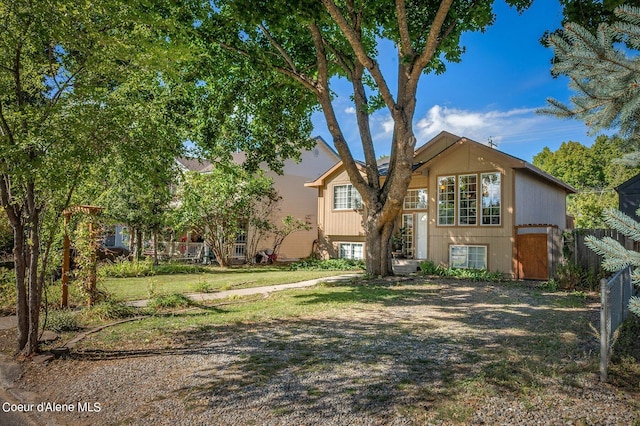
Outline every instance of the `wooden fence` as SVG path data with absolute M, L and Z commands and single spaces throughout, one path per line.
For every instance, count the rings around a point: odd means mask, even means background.
M 587 270 L 592 270 L 597 274 L 603 272 L 601 267 L 602 257 L 591 250 L 585 243 L 585 237 L 591 235 L 599 239 L 605 237 L 609 237 L 617 241 L 623 246 L 628 249 L 639 249 L 638 244 L 618 231 L 611 229 L 574 229 L 565 233 L 565 251 L 568 252 L 568 258 L 584 269 Z

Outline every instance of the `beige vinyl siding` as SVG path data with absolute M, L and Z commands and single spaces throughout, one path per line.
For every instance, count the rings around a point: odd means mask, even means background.
M 507 164 L 501 164 L 499 157 L 490 156 L 471 145 L 463 145 L 450 152 L 439 161 L 434 163 L 429 171 L 429 218 L 428 241 L 428 258 L 437 264 L 449 264 L 449 245 L 476 245 L 487 246 L 487 261 L 489 270 L 513 274 L 513 206 L 514 181 L 513 170 Z M 476 225 L 458 226 L 459 203 L 456 197 L 455 221 L 453 226 L 437 226 L 437 201 L 438 195 L 437 180 L 438 176 L 452 176 L 467 175 L 471 173 L 477 174 L 480 181 L 481 173 L 501 172 L 501 225 L 480 225 L 480 215 Z
M 563 190 L 542 180 L 534 175 L 524 170 L 517 170 L 515 176 L 515 183 L 516 205 L 515 212 L 516 220 L 515 225 L 538 224 L 555 225 L 562 229 L 566 229 L 566 192 Z

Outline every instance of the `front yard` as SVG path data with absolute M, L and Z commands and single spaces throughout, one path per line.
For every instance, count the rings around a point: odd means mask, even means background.
M 546 293 L 535 285 L 519 283 L 492 283 L 410 277 L 326 285 L 234 300 L 226 300 L 176 311 L 168 311 L 140 320 L 108 328 L 85 339 L 68 358 L 56 360 L 47 365 L 30 364 L 23 377 L 22 389 L 39 393 L 42 399 L 63 402 L 98 401 L 103 409 L 97 413 L 53 413 L 52 419 L 63 424 L 539 424 L 638 424 L 640 413 L 640 373 L 627 358 L 631 372 L 612 374 L 612 385 L 598 383 L 598 342 L 592 327 L 597 325 L 599 307 L 597 298 L 580 293 Z

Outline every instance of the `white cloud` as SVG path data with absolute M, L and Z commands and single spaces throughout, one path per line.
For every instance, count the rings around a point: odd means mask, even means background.
M 355 107 L 351 106 L 349 106 L 343 111 L 347 114 L 355 114 L 356 112 L 356 111 Z
M 414 129 L 417 139 L 417 146 L 420 146 L 444 130 L 457 135 L 466 137 L 481 143 L 487 143 L 489 139 L 498 144 L 497 148 L 522 158 L 528 158 L 541 150 L 543 146 L 558 146 L 562 141 L 578 140 L 585 135 L 585 127 L 581 122 L 559 120 L 554 117 L 536 114 L 536 108 L 523 108 L 507 110 L 499 110 L 495 109 L 479 111 L 461 109 L 435 105 L 421 116 L 417 116 L 414 123 Z M 388 113 L 380 111 L 372 116 L 372 127 L 377 154 L 388 154 L 393 130 L 393 121 Z

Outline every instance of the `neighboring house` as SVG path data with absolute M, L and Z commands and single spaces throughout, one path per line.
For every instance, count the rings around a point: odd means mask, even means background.
M 621 184 L 615 188 L 619 196 L 619 210 L 637 221 L 640 221 L 640 217 L 635 213 L 640 207 L 640 173 Z
M 338 154 L 320 137 L 316 137 L 316 146 L 312 149 L 303 151 L 299 163 L 292 160 L 285 160 L 282 176 L 266 169 L 266 175 L 273 179 L 275 188 L 282 198 L 277 215 L 272 218 L 273 224 L 280 224 L 283 217 L 290 215 L 295 218 L 303 220 L 311 226 L 310 230 L 303 230 L 295 232 L 288 236 L 280 248 L 278 260 L 295 260 L 309 256 L 312 252 L 318 235 L 317 224 L 317 192 L 312 188 L 305 187 L 305 182 L 317 178 L 325 171 L 339 160 Z M 179 158 L 178 163 L 184 171 L 196 171 L 204 174 L 210 171 L 213 165 L 207 160 Z M 239 236 L 235 252 L 235 257 L 241 259 L 246 255 L 253 256 L 255 253 L 246 253 L 244 244 L 246 240 L 243 236 Z M 237 153 L 233 156 L 235 163 L 242 164 L 245 157 L 243 153 Z M 269 240 L 260 242 L 259 249 L 270 248 L 273 242 Z
M 412 180 L 396 226 L 396 238 L 403 241 L 395 256 L 429 261 L 454 267 L 495 270 L 517 278 L 546 279 L 552 274 L 554 266 L 561 253 L 561 231 L 567 227 L 566 196 L 576 191 L 568 185 L 524 161 L 474 141 L 443 131 L 415 152 Z M 319 241 L 325 257 L 363 258 L 365 238 L 362 222 L 360 196 L 351 184 L 343 165 L 339 162 L 314 181 L 305 185 L 318 190 L 318 211 Z M 383 181 L 386 167 L 384 163 L 379 165 Z

